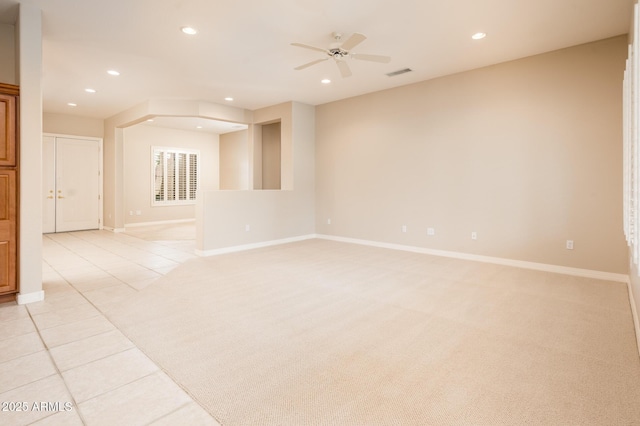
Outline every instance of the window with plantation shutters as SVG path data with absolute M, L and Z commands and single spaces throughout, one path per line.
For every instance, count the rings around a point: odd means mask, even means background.
M 189 150 L 176 148 L 152 147 L 152 205 L 159 205 L 194 204 L 196 199 L 196 194 L 198 186 L 199 166 L 199 152 L 194 150 Z
M 623 219 L 624 231 L 630 250 L 630 256 L 634 265 L 640 265 L 640 117 L 640 5 L 636 3 L 634 7 L 633 19 L 634 23 L 632 36 L 629 40 L 628 55 L 623 82 Z M 640 275 L 640 268 L 636 269 Z

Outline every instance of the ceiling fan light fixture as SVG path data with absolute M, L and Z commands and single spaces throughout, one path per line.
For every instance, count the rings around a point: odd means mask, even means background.
M 486 33 L 482 32 L 477 32 L 470 37 L 475 40 L 480 40 L 486 37 L 487 35 Z

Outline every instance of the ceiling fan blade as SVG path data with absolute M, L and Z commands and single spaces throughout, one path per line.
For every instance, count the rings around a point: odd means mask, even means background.
M 355 33 L 341 45 L 341 49 L 348 51 L 350 50 L 362 42 L 367 38 L 363 35 L 358 33 Z
M 336 61 L 336 63 L 343 78 L 344 78 L 348 77 L 352 75 L 352 73 L 347 63 L 343 61 Z
M 326 49 L 320 48 L 313 46 L 308 45 L 299 43 L 291 43 L 292 46 L 295 46 L 313 50 L 322 52 L 327 53 L 329 52 Z
M 296 70 L 301 70 L 316 64 L 327 60 L 330 58 L 323 58 L 325 59 L 321 59 L 310 62 L 299 66 L 294 68 Z
M 389 63 L 391 59 L 390 57 L 386 56 L 379 55 L 361 54 L 351 54 L 351 57 L 355 59 L 369 61 L 384 63 Z

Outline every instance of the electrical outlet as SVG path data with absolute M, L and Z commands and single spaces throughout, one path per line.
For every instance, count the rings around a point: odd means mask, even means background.
M 477 240 L 477 232 L 473 231 L 472 233 L 471 231 L 471 239 L 473 240 Z
M 427 230 L 427 235 L 432 236 L 436 235 L 435 234 L 435 229 L 431 227 L 430 226 Z
M 327 224 L 330 225 L 331 225 L 331 220 L 329 217 L 327 220 Z
M 402 229 L 401 227 L 403 233 L 406 233 L 407 231 L 407 227 L 406 225 L 402 225 Z
M 566 249 L 569 250 L 573 250 L 574 248 L 574 244 L 573 240 L 566 240 Z
M 246 232 L 250 231 L 250 226 L 251 225 L 247 224 L 245 226 L 245 231 L 248 231 Z
M 141 210 L 136 210 L 136 215 L 139 216 L 141 215 Z
M 134 212 L 133 211 L 129 211 L 129 215 L 132 216 L 133 216 Z

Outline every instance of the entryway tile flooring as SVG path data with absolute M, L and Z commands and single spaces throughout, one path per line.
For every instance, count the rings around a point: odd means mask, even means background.
M 24 305 L 9 302 L 0 305 L 0 424 L 17 425 L 218 425 L 216 421 L 109 321 L 103 314 L 107 309 L 148 286 L 181 263 L 194 257 L 193 224 L 171 226 L 136 228 L 123 234 L 104 231 L 87 231 L 43 235 L 43 278 L 45 301 Z

